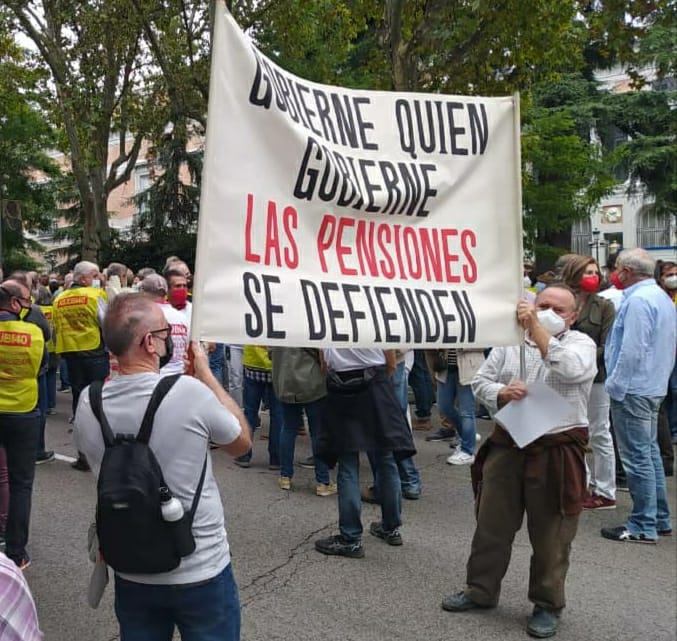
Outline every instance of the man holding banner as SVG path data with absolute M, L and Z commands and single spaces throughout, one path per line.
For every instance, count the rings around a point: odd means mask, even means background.
M 564 585 L 568 568 L 571 544 L 575 536 L 586 488 L 585 455 L 588 437 L 587 403 L 596 371 L 596 345 L 587 335 L 570 329 L 577 317 L 576 295 L 565 285 L 557 284 L 545 288 L 532 304 L 522 300 L 517 307 L 518 320 L 527 332 L 524 380 L 520 380 L 520 347 L 494 348 L 471 383 L 476 397 L 494 415 L 498 408 L 523 399 L 542 382 L 571 404 L 570 415 L 553 418 L 553 425 L 521 450 L 508 432 L 497 425 L 478 453 L 472 471 L 476 502 L 477 523 L 467 567 L 467 589 L 443 599 L 442 609 L 453 612 L 492 608 L 497 605 L 502 581 L 509 564 L 513 540 L 526 510 L 529 536 L 533 551 L 530 569 L 529 598 L 534 604 L 533 614 L 528 620 L 527 633 L 538 638 L 547 638 L 556 634 L 560 613 L 565 605 Z M 532 417 L 534 421 L 545 424 L 545 419 Z M 531 426 L 521 424 L 517 429 L 524 430 Z

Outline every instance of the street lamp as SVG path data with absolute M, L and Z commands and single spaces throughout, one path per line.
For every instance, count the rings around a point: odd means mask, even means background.
M 596 227 L 592 232 L 593 240 L 589 245 L 594 246 L 595 250 L 595 259 L 598 264 L 599 262 L 599 247 L 600 243 L 599 238 L 601 231 Z

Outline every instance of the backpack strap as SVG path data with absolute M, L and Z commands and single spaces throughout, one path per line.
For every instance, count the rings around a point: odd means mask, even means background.
M 102 393 L 103 381 L 98 380 L 91 383 L 89 387 L 89 398 L 91 407 L 95 417 L 99 422 L 105 447 L 110 447 L 114 445 L 115 437 L 111 429 L 103 410 L 102 403 Z
M 192 526 L 194 516 L 196 511 L 201 494 L 206 474 L 207 461 L 209 454 L 209 449 L 207 449 L 206 455 L 198 485 L 195 492 L 192 504 L 190 510 L 188 514 L 189 522 Z
M 137 436 L 135 441 L 148 445 L 153 427 L 155 413 L 166 395 L 182 375 L 181 373 L 161 378 L 154 390 L 148 404 Z

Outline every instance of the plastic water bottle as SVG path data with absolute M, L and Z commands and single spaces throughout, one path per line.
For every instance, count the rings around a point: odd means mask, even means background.
M 184 510 L 180 501 L 175 497 L 172 494 L 168 487 L 161 487 L 160 489 L 161 511 L 163 519 L 168 522 L 175 522 L 180 520 L 184 514 Z

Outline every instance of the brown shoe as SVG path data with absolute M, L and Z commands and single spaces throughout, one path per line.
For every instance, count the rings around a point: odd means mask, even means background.
M 428 430 L 432 428 L 432 421 L 430 417 L 420 418 L 415 416 L 412 422 L 412 426 L 414 430 Z

